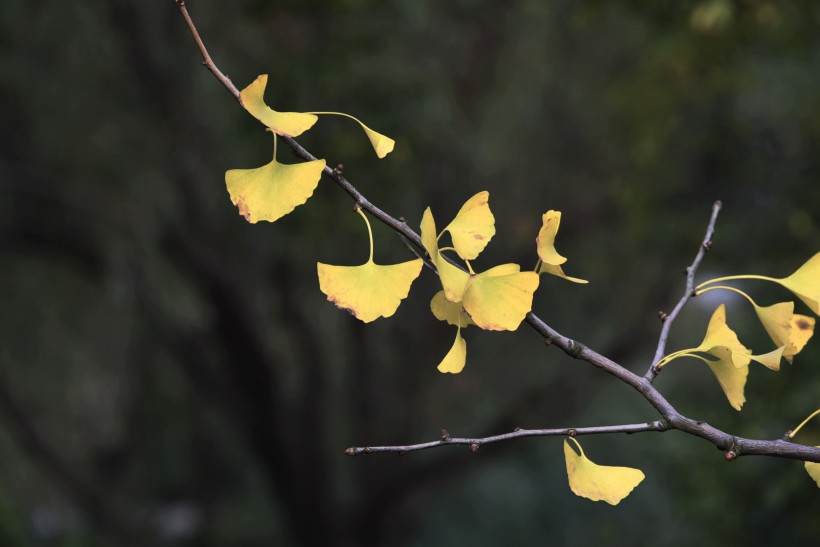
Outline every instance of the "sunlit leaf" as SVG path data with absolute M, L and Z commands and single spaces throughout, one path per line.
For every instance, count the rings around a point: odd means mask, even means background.
M 793 274 L 785 278 L 776 281 L 788 289 L 804 302 L 816 315 L 820 315 L 820 251 L 810 259 Z
M 545 273 L 557 276 L 572 282 L 582 284 L 586 284 L 589 282 L 583 279 L 567 276 L 563 271 L 560 265 L 552 265 L 545 262 L 542 262 L 539 268 L 538 273 L 539 274 Z
M 318 274 L 321 291 L 338 307 L 346 310 L 364 322 L 370 322 L 380 317 L 391 317 L 399 306 L 402 299 L 407 298 L 412 282 L 419 276 L 423 263 L 421 258 L 398 264 L 388 265 L 377 265 L 371 260 L 360 266 L 340 266 L 318 263 Z
M 454 219 L 444 230 L 450 232 L 454 247 L 459 256 L 465 260 L 473 260 L 481 253 L 495 233 L 495 220 L 488 204 L 489 192 L 483 190 L 471 198 L 463 205 Z
M 819 488 L 820 486 L 820 463 L 810 462 L 804 462 L 805 468 L 809 475 L 816 483 Z M 820 449 L 820 446 L 816 447 Z
M 430 304 L 433 315 L 440 321 L 445 321 L 451 325 L 462 327 L 474 324 L 470 318 L 463 309 L 461 303 L 452 302 L 447 300 L 443 290 L 436 293 L 432 299 Z
M 447 261 L 439 251 L 435 222 L 429 207 L 424 212 L 421 223 L 421 236 L 422 242 L 438 272 L 446 298 L 452 302 L 460 302 L 469 279 L 469 274 Z
M 299 135 L 314 125 L 318 118 L 314 114 L 290 112 L 278 112 L 271 109 L 264 101 L 264 92 L 267 84 L 268 74 L 259 75 L 256 80 L 240 92 L 240 98 L 243 106 L 248 112 L 277 134 L 294 137 Z
M 751 351 L 741 344 L 736 335 L 727 325 L 726 318 L 725 305 L 721 304 L 714 312 L 707 328 L 707 332 L 703 341 L 695 350 L 707 353 L 717 360 L 706 362 L 718 381 L 732 407 L 739 411 L 745 402 L 745 396 L 744 392 L 751 358 Z
M 232 203 L 237 206 L 239 213 L 252 223 L 263 221 L 273 222 L 292 211 L 296 207 L 306 202 L 312 195 L 319 182 L 326 160 L 318 160 L 290 165 L 280 164 L 276 160 L 274 151 L 274 159 L 266 165 L 253 169 L 234 169 L 226 172 L 226 184 Z
M 466 342 L 460 334 L 461 328 L 458 327 L 455 341 L 448 353 L 437 367 L 440 372 L 456 374 L 460 373 L 463 369 L 466 363 Z
M 560 211 L 550 210 L 542 216 L 542 226 L 536 239 L 538 256 L 546 265 L 557 266 L 564 263 L 568 260 L 557 252 L 554 245 L 556 236 L 560 225 L 561 215 Z
M 627 496 L 645 477 L 644 473 L 638 469 L 625 467 L 605 466 L 599 465 L 586 458 L 579 444 L 580 455 L 564 440 L 564 450 L 569 486 L 576 495 L 595 501 L 605 501 L 612 505 L 616 505 Z
M 516 330 L 527 313 L 531 310 L 533 295 L 539 284 L 539 276 L 533 272 L 520 272 L 520 266 L 513 264 L 505 264 L 476 275 L 471 276 L 462 300 L 463 307 L 476 325 L 485 330 Z

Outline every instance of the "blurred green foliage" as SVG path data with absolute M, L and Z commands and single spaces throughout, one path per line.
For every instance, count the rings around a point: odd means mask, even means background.
M 4 402 L 0 438 L 0 544 L 5 545 L 335 545 L 664 544 L 811 544 L 820 533 L 817 489 L 797 462 L 748 457 L 729 464 L 705 442 L 677 434 L 589 438 L 584 450 L 599 463 L 641 467 L 647 480 L 616 509 L 574 497 L 567 486 L 560 439 L 531 439 L 469 451 L 453 449 L 396 457 L 345 458 L 348 445 L 400 443 L 434 439 L 443 426 L 455 435 L 481 436 L 521 427 L 598 425 L 655 419 L 653 411 L 636 393 L 540 342 L 526 327 L 514 333 L 467 332 L 468 364 L 461 376 L 440 375 L 434 368 L 452 343 L 452 333 L 428 313 L 437 280 L 424 274 L 395 316 L 366 327 L 322 299 L 315 277 L 315 261 L 352 265 L 366 258 L 366 236 L 345 195 L 325 180 L 307 206 L 273 225 L 248 225 L 229 203 L 222 175 L 227 168 L 259 166 L 270 158 L 270 139 L 200 65 L 197 51 L 173 2 L 73 2 L 5 0 L 0 7 L 0 271 L 0 398 L 23 412 L 16 416 Z M 715 198 L 726 205 L 700 277 L 741 272 L 783 276 L 820 249 L 820 189 L 816 151 L 820 148 L 820 5 L 811 1 L 709 0 L 676 2 L 565 0 L 350 0 L 201 2 L 187 3 L 216 62 L 241 88 L 262 72 L 271 74 L 267 99 L 276 109 L 348 111 L 398 141 L 395 153 L 378 162 L 357 129 L 346 120 L 324 119 L 299 141 L 344 171 L 369 199 L 417 228 L 424 206 L 446 219 L 472 194 L 487 189 L 499 230 L 477 268 L 502 261 L 535 263 L 534 235 L 547 208 L 564 211 L 558 246 L 589 287 L 544 278 L 533 307 L 551 325 L 640 373 L 649 365 L 659 329 L 655 311 L 672 307 L 684 285 L 680 272 L 696 251 Z M 732 411 L 706 367 L 684 361 L 666 369 L 656 384 L 682 412 L 740 435 L 774 439 L 818 406 L 820 347 L 817 340 L 778 374 L 753 369 L 742 414 Z M 719 297 L 746 346 L 768 351 L 766 335 L 743 300 L 713 293 L 691 304 L 674 328 L 670 350 L 697 345 Z M 407 260 L 405 248 L 388 230 L 375 226 L 381 260 Z M 746 284 L 761 304 L 787 298 L 778 288 Z M 31 426 L 47 445 L 26 443 L 21 424 Z M 820 445 L 817 423 L 798 440 Z M 90 491 L 80 495 L 67 476 L 76 476 Z

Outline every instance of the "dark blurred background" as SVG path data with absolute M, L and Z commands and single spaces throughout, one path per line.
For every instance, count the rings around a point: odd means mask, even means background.
M 811 544 L 820 533 L 818 489 L 797 462 L 746 457 L 729 464 L 709 443 L 677 433 L 583 438 L 586 454 L 599 463 L 640 467 L 648 478 L 618 508 L 577 498 L 568 489 L 560 438 L 530 439 L 483 447 L 476 455 L 463 447 L 394 456 L 345 457 L 346 446 L 432 441 L 443 427 L 458 436 L 485 436 L 524 427 L 603 425 L 656 419 L 654 411 L 639 395 L 604 374 L 549 347 L 525 325 L 515 333 L 466 332 L 469 360 L 462 375 L 440 375 L 434 368 L 452 344 L 453 330 L 431 317 L 428 306 L 438 281 L 426 271 L 394 317 L 366 326 L 327 302 L 318 289 L 314 263 L 356 264 L 367 258 L 366 234 L 345 193 L 324 180 L 309 204 L 274 224 L 248 225 L 228 200 L 223 171 L 269 162 L 271 139 L 200 64 L 200 57 L 174 2 L 5 0 L 0 5 L 0 276 L 0 546 L 149 546 L 376 545 Z M 642 374 L 649 364 L 660 329 L 656 311 L 671 309 L 683 290 L 682 270 L 694 257 L 715 198 L 725 201 L 713 246 L 699 276 L 753 273 L 784 277 L 820 249 L 820 92 L 820 5 L 811 1 L 364 0 L 191 2 L 188 6 L 217 64 L 242 88 L 261 73 L 270 73 L 267 101 L 280 110 L 347 111 L 397 140 L 396 152 L 378 161 L 358 128 L 345 119 L 326 117 L 299 141 L 344 172 L 374 202 L 415 227 L 429 204 L 443 225 L 474 192 L 489 190 L 499 232 L 476 267 L 511 261 L 532 265 L 541 212 L 564 211 L 557 249 L 570 258 L 564 270 L 591 282 L 583 287 L 545 276 L 533 307 L 551 325 Z M 656 384 L 682 412 L 743 436 L 776 438 L 818 407 L 820 345 L 817 340 L 778 374 L 753 367 L 742 414 L 732 410 L 706 366 L 685 359 L 666 369 Z M 712 309 L 725 300 L 730 323 L 757 354 L 773 349 L 746 302 L 714 292 L 689 306 L 674 329 L 669 351 L 699 344 Z M 410 258 L 395 234 L 375 225 L 376 260 L 386 264 Z M 790 297 L 775 286 L 743 284 L 764 305 Z M 797 440 L 820 445 L 817 421 Z M 280 161 L 297 161 L 282 147 Z

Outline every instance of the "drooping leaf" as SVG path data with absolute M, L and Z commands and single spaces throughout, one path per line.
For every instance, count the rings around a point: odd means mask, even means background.
M 462 302 L 464 308 L 476 325 L 485 330 L 516 330 L 527 313 L 531 310 L 533 295 L 539 284 L 539 276 L 533 272 L 520 272 L 520 267 L 515 264 L 504 264 L 470 277 Z
M 383 158 L 388 154 L 393 151 L 395 144 L 394 140 L 384 135 L 373 130 L 367 126 L 357 118 L 348 114 L 337 112 L 312 112 L 309 114 L 324 115 L 333 115 L 345 117 L 353 120 L 361 126 L 369 140 L 376 153 L 379 158 Z
M 429 207 L 424 212 L 421 223 L 421 236 L 422 242 L 438 272 L 444 291 L 446 299 L 452 302 L 460 302 L 469 279 L 469 274 L 447 261 L 441 254 L 438 246 L 435 222 Z
M 545 262 L 542 262 L 538 270 L 538 274 L 546 273 L 552 275 L 554 275 L 575 283 L 583 284 L 587 284 L 589 282 L 583 279 L 567 276 L 563 271 L 560 265 L 552 265 Z
M 346 310 L 364 322 L 371 322 L 380 317 L 389 317 L 393 315 L 403 299 L 407 297 L 413 281 L 419 276 L 423 263 L 421 258 L 398 264 L 388 265 L 377 265 L 371 259 L 361 266 L 340 266 L 318 263 L 317 267 L 320 286 L 320 290 L 338 307 Z
M 790 276 L 776 281 L 788 289 L 804 302 L 816 315 L 820 315 L 820 252 L 818 252 L 802 266 Z
M 474 324 L 470 318 L 463 309 L 461 303 L 452 302 L 447 300 L 443 290 L 436 293 L 432 299 L 430 304 L 433 315 L 440 321 L 445 321 L 450 324 L 461 328 Z
M 312 195 L 319 182 L 326 160 L 317 160 L 289 165 L 278 163 L 274 153 L 274 159 L 266 165 L 253 169 L 235 169 L 227 171 L 225 176 L 227 188 L 232 202 L 249 222 L 267 221 L 272 222 L 291 212 L 296 207 L 306 202 Z
M 772 351 L 761 355 L 749 355 L 750 359 L 761 364 L 774 371 L 780 371 L 780 361 L 784 353 L 785 346 L 782 346 Z
M 461 208 L 454 219 L 444 230 L 450 232 L 454 247 L 458 255 L 465 260 L 473 260 L 481 253 L 495 233 L 495 220 L 488 204 L 489 192 L 482 191 L 469 199 Z
M 783 353 L 784 357 L 791 362 L 791 357 L 799 351 L 791 352 L 792 344 L 790 343 L 794 302 L 785 302 L 763 307 L 753 304 L 756 313 L 764 328 L 776 346 L 781 347 L 785 346 Z
M 814 480 L 818 487 L 820 487 L 820 463 L 810 462 L 804 462 L 805 468 L 810 477 Z M 816 447 L 820 449 L 820 446 Z
M 553 266 L 558 266 L 566 262 L 567 258 L 559 254 L 556 250 L 554 244 L 560 224 L 561 216 L 561 211 L 549 210 L 542 217 L 542 226 L 536 239 L 538 257 L 546 264 Z
M 442 373 L 448 373 L 457 374 L 462 371 L 466 363 L 466 342 L 460 334 L 461 327 L 458 327 L 456 337 L 453 345 L 437 368 Z
M 264 101 L 264 93 L 268 79 L 268 74 L 259 75 L 256 80 L 240 92 L 241 103 L 249 113 L 269 128 L 276 134 L 295 137 L 312 127 L 318 119 L 315 115 L 306 113 L 286 112 L 278 112 L 271 109 Z
M 612 505 L 616 505 L 627 496 L 645 477 L 644 473 L 638 469 L 625 467 L 605 466 L 599 465 L 586 458 L 579 444 L 577 445 L 581 453 L 577 454 L 565 439 L 564 450 L 569 486 L 576 495 L 595 501 L 605 501 Z

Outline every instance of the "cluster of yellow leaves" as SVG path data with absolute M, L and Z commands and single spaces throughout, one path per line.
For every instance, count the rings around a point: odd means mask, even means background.
M 495 220 L 488 203 L 490 193 L 482 191 L 470 198 L 460 209 L 453 220 L 439 234 L 429 206 L 424 212 L 421 223 L 421 241 L 440 277 L 442 288 L 431 300 L 431 310 L 436 318 L 457 327 L 456 337 L 452 347 L 438 366 L 440 372 L 460 373 L 466 364 L 466 342 L 461 335 L 461 329 L 473 325 L 485 330 L 516 330 L 531 309 L 534 294 L 539 285 L 539 273 L 546 271 L 576 282 L 587 282 L 539 268 L 549 262 L 559 264 L 567 261 L 554 250 L 554 241 L 560 219 L 560 212 L 550 211 L 543 217 L 544 224 L 537 239 L 539 263 L 534 272 L 522 272 L 520 265 L 512 263 L 499 265 L 479 273 L 474 272 L 470 261 L 478 257 L 495 233 Z M 453 251 L 466 264 L 466 270 L 444 255 L 448 251 Z M 440 248 L 439 243 L 445 232 L 450 234 L 453 246 Z
M 250 114 L 264 124 L 274 135 L 274 156 L 271 162 L 261 167 L 252 169 L 234 169 L 226 172 L 226 183 L 231 201 L 249 222 L 267 221 L 272 222 L 289 213 L 309 199 L 317 186 L 326 164 L 325 160 L 318 160 L 292 165 L 279 164 L 276 159 L 276 135 L 295 137 L 311 128 L 318 119 L 317 114 L 339 115 L 351 118 L 361 125 L 379 158 L 383 158 L 393 150 L 395 144 L 393 140 L 371 129 L 357 119 L 346 114 L 330 112 L 299 113 L 293 112 L 279 112 L 270 108 L 264 101 L 264 93 L 268 79 L 268 75 L 260 75 L 256 80 L 240 92 L 240 99 L 243 106 Z
M 576 495 L 595 501 L 604 501 L 612 505 L 616 505 L 629 494 L 645 477 L 644 473 L 638 469 L 626 467 L 606 466 L 598 465 L 587 458 L 578 441 L 574 437 L 569 438 L 576 446 L 579 452 L 578 454 L 565 439 L 564 444 L 564 450 L 569 486 Z
M 815 318 L 794 313 L 794 302 L 783 302 L 764 307 L 757 304 L 750 296 L 736 288 L 716 284 L 722 281 L 741 279 L 757 279 L 775 282 L 787 288 L 808 305 L 814 313 L 820 314 L 820 255 L 819 252 L 789 277 L 778 279 L 753 275 L 730 276 L 710 280 L 698 286 L 695 294 L 701 294 L 713 290 L 729 290 L 740 294 L 751 303 L 764 328 L 774 343 L 776 349 L 761 355 L 755 355 L 739 341 L 738 336 L 727 326 L 725 306 L 721 305 L 715 310 L 702 343 L 695 348 L 678 351 L 663 358 L 656 366 L 661 367 L 674 359 L 686 356 L 696 358 L 705 362 L 713 372 L 732 407 L 739 411 L 745 401 L 744 391 L 751 361 L 756 361 L 775 371 L 780 370 L 780 361 L 783 357 L 790 363 L 805 346 L 814 333 Z

